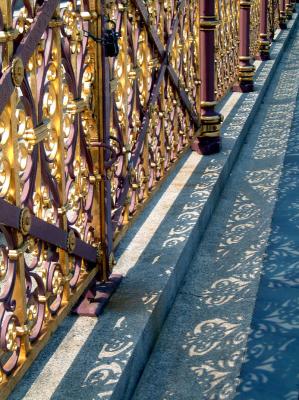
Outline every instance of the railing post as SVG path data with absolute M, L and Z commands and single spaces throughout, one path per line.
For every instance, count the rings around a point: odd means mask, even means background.
M 296 11 L 296 2 L 298 1 L 294 0 L 291 0 L 291 3 L 293 7 L 293 13 L 297 12 Z
M 280 29 L 287 29 L 287 25 L 286 10 L 286 0 L 280 0 L 280 8 L 279 23 Z
M 253 91 L 254 87 L 253 78 L 254 80 L 255 67 L 251 64 L 250 45 L 250 18 L 251 0 L 240 0 L 240 33 L 239 56 L 239 69 L 238 84 L 234 86 L 233 90 L 236 91 L 246 93 Z
M 270 42 L 268 36 L 267 24 L 268 22 L 268 0 L 261 0 L 260 5 L 260 39 L 259 52 L 259 56 L 258 58 L 263 61 L 269 60 L 270 58 Z
M 215 107 L 217 103 L 215 99 L 215 30 L 218 23 L 215 14 L 215 0 L 200 0 L 200 64 L 201 86 L 201 124 L 199 136 L 192 146 L 192 149 L 204 155 L 214 154 L 220 151 L 221 142 L 220 135 L 220 128 L 222 120 L 222 115 L 215 111 Z
M 292 19 L 293 9 L 293 5 L 292 0 L 286 0 L 286 16 L 288 20 L 291 20 Z

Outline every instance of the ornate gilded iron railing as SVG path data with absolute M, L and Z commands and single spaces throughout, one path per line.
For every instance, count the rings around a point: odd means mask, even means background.
M 254 57 L 258 54 L 260 45 L 260 5 L 261 1 L 259 0 L 252 0 L 251 2 L 250 19 L 250 53 L 252 57 Z
M 268 32 L 270 40 L 273 40 L 276 29 L 278 29 L 280 20 L 279 17 L 280 17 L 280 13 L 279 0 L 269 0 L 268 3 Z
M 239 29 L 240 17 L 240 2 L 236 0 L 216 0 L 216 16 L 219 22 L 216 30 L 215 39 L 215 48 L 216 52 L 215 56 L 216 70 L 216 95 L 218 99 L 222 98 L 233 85 L 236 81 L 238 76 L 239 54 L 239 43 L 240 33 Z M 251 3 L 250 18 L 250 53 L 253 58 L 258 54 L 260 43 L 260 0 L 253 0 Z
M 106 91 L 111 93 L 106 104 L 106 112 L 110 115 L 107 125 L 106 138 L 110 137 L 110 144 L 118 155 L 117 161 L 109 168 L 109 181 L 107 185 L 107 192 L 111 192 L 111 217 L 108 235 L 112 232 L 110 244 L 118 242 L 119 233 L 124 232 L 131 218 L 147 199 L 150 193 L 162 179 L 178 156 L 189 144 L 199 126 L 199 87 L 200 83 L 199 66 L 199 3 L 194 0 L 170 1 L 172 0 L 156 1 L 150 0 L 144 3 L 140 0 L 130 0 L 125 5 L 120 1 L 107 5 L 105 13 L 117 22 L 117 30 L 121 32 L 120 56 L 107 62 L 105 79 Z
M 61 319 L 66 315 L 82 293 L 96 275 L 106 275 L 102 263 L 99 267 L 100 250 L 96 248 L 102 240 L 101 206 L 102 186 L 97 183 L 97 175 L 102 174 L 100 151 L 89 147 L 93 140 L 100 141 L 98 125 L 100 118 L 100 103 L 93 88 L 99 84 L 98 53 L 95 44 L 83 36 L 83 28 L 98 34 L 98 24 L 94 2 L 82 1 L 80 5 L 68 0 L 64 9 L 60 9 L 58 1 L 52 0 L 41 2 L 21 2 L 0 0 L 1 97 L 0 102 L 0 228 L 1 232 L 0 259 L 0 385 L 1 398 L 5 397 L 10 389 L 25 371 L 41 347 L 40 342 L 45 343 Z
M 215 110 L 215 92 L 218 99 L 224 96 L 237 79 L 241 90 L 252 90 L 254 70 L 250 59 L 257 54 L 259 41 L 260 0 L 252 0 L 251 20 L 247 0 L 242 4 L 236 0 L 216 0 L 215 9 L 212 0 L 117 0 L 113 1 L 79 0 L 0 0 L 0 301 L 0 396 L 3 400 L 22 376 L 45 343 L 91 282 L 107 279 L 113 264 L 113 250 L 135 216 L 197 134 L 209 151 L 209 140 L 217 148 L 221 117 Z M 120 51 L 116 57 L 106 57 L 104 36 L 115 27 Z M 271 33 L 277 25 L 278 2 L 271 0 L 268 12 Z M 245 46 L 251 27 L 251 50 Z M 240 26 L 241 12 L 246 23 Z M 217 82 L 214 86 L 214 62 Z M 242 42 L 244 54 L 240 57 L 240 50 Z M 213 72 L 209 79 L 209 67 Z
M 215 41 L 215 47 L 216 53 L 215 57 L 216 77 L 216 86 L 217 98 L 219 99 L 224 96 L 236 81 L 238 75 L 239 53 L 239 15 L 240 9 L 238 0 L 216 0 L 216 18 L 218 19 L 219 23 L 216 30 Z

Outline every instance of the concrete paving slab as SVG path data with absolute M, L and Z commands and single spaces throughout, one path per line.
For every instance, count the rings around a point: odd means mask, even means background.
M 236 377 L 236 372 L 240 367 L 245 347 L 249 321 L 243 315 L 249 315 L 248 310 L 253 304 L 246 299 L 240 302 L 232 301 L 220 308 L 213 304 L 208 304 L 202 299 L 191 295 L 179 294 L 168 318 L 163 328 L 163 332 L 151 358 L 155 362 L 150 362 L 142 379 L 147 381 L 147 386 L 141 385 L 136 391 L 134 399 L 141 399 L 145 400 L 152 399 L 158 400 L 163 399 L 212 399 L 216 388 L 221 392 L 227 390 L 226 383 L 231 381 L 231 376 Z M 216 378 L 211 387 L 210 380 L 211 373 Z M 230 312 L 230 319 L 226 318 L 227 312 Z
M 287 336 L 284 337 L 276 334 L 272 334 L 262 335 L 260 331 L 256 331 L 253 337 L 248 340 L 248 358 L 244 363 L 242 369 L 242 375 L 240 381 L 239 392 L 234 399 L 239 400 L 254 398 L 255 400 L 276 398 L 281 400 L 291 398 L 298 399 L 298 389 L 299 369 L 298 360 L 294 355 L 299 354 L 299 338 L 291 338 Z M 293 396 L 297 392 L 297 398 Z

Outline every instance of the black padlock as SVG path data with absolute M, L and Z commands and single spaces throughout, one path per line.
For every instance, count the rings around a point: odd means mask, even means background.
M 103 41 L 105 53 L 105 57 L 116 57 L 119 53 L 119 49 L 118 40 L 120 36 L 119 32 L 116 32 L 116 24 L 113 20 L 109 20 L 105 23 L 108 24 L 112 24 L 112 28 L 104 30 L 104 36 Z
M 105 57 L 116 57 L 119 53 L 119 49 L 118 40 L 120 37 L 120 33 L 116 31 L 116 24 L 114 21 L 110 20 L 106 20 L 106 27 L 109 23 L 113 27 L 104 29 L 104 37 L 101 38 L 94 36 L 91 32 L 83 30 L 85 36 L 89 37 L 93 40 L 104 45 L 104 51 Z

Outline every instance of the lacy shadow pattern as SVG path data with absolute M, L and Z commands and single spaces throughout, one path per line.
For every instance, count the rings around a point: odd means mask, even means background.
M 298 99 L 286 155 L 283 172 L 280 182 L 278 198 L 273 217 L 271 234 L 264 262 L 263 270 L 252 325 L 252 332 L 249 337 L 246 361 L 242 368 L 240 385 L 238 391 L 237 400 L 247 400 L 276 399 L 297 400 L 299 396 L 299 285 L 299 201 L 298 197 L 299 177 L 299 101 Z

